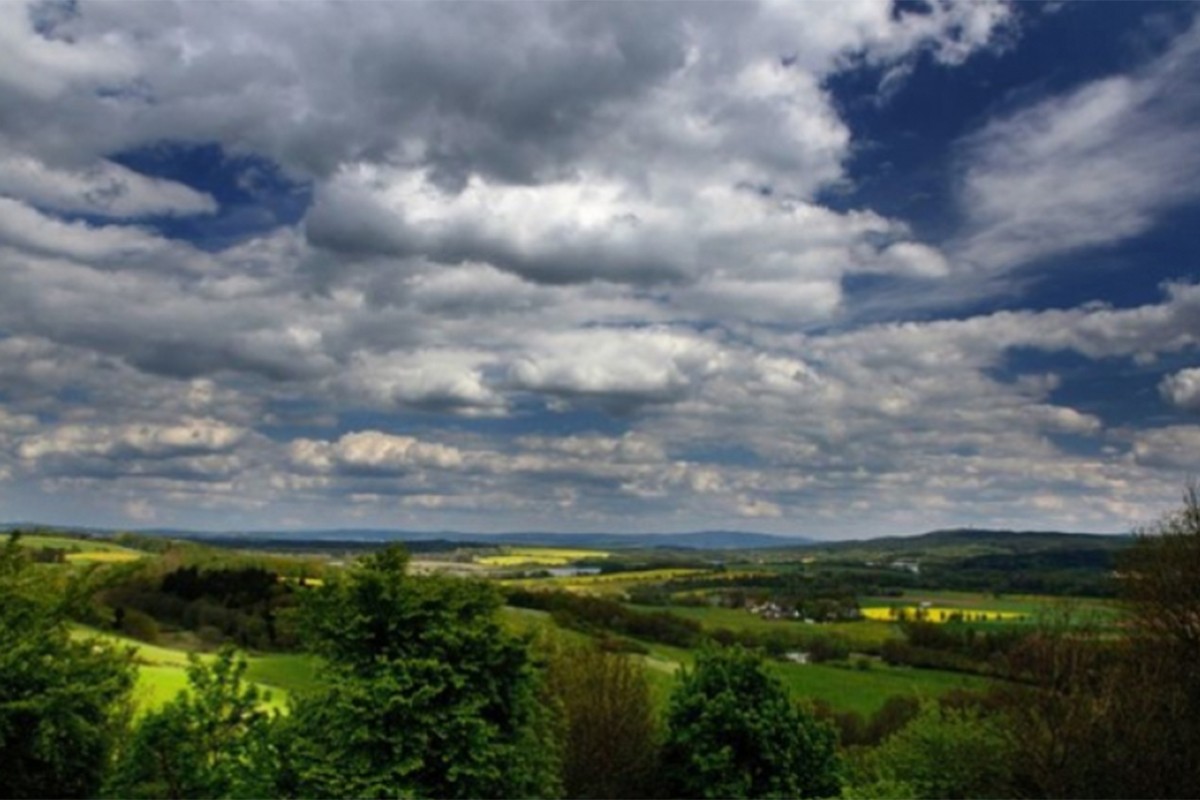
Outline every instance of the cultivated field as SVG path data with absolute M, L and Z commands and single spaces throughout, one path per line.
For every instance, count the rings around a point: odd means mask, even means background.
M 108 542 L 91 539 L 36 535 L 24 535 L 19 540 L 19 545 L 33 549 L 51 549 L 67 551 L 65 557 L 68 562 L 77 563 L 116 563 L 132 561 L 145 557 L 145 553 Z
M 587 559 L 605 559 L 611 554 L 606 551 L 594 550 L 540 547 L 507 547 L 499 554 L 476 556 L 475 563 L 487 566 L 500 567 L 543 566 L 564 566 Z
M 93 637 L 134 649 L 138 672 L 138 679 L 135 694 L 139 714 L 160 707 L 187 688 L 188 651 L 158 646 L 80 626 L 71 631 L 73 636 L 79 639 Z M 265 707 L 285 711 L 289 693 L 304 690 L 316 684 L 317 660 L 312 656 L 300 654 L 269 654 L 265 655 L 247 655 L 247 678 L 268 696 Z M 209 661 L 214 657 L 210 654 L 201 653 L 197 656 L 203 661 Z
M 1031 615 L 1022 612 L 1006 611 L 984 608 L 969 608 L 923 605 L 898 605 L 860 607 L 860 612 L 867 620 L 891 622 L 908 621 L 922 621 L 936 623 L 967 622 L 1011 622 L 1027 620 Z

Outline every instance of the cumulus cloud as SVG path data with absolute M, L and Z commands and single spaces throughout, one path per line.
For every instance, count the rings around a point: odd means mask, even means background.
M 631 405 L 678 400 L 697 382 L 720 368 L 723 357 L 720 347 L 691 332 L 657 328 L 643 330 L 597 329 L 539 337 L 524 355 L 514 360 L 508 371 L 508 380 L 518 389 L 540 393 L 567 401 L 576 400 L 593 401 L 620 411 Z
M 1007 40 L 1014 15 L 1007 3 L 935 1 L 922 14 L 871 1 L 813 9 L 792 3 L 671 5 L 579 4 L 486 5 L 313 3 L 246 6 L 236 17 L 209 3 L 89 3 L 15 8 L 0 28 L 0 237 L 0 483 L 123 520 L 246 526 L 344 524 L 487 527 L 693 527 L 722 524 L 842 532 L 854 524 L 917 530 L 970 507 L 971 521 L 1016 524 L 1028 519 L 1110 528 L 1170 494 L 1190 433 L 1116 431 L 1103 412 L 1062 401 L 1052 369 L 1005 374 L 1014 351 L 1071 352 L 1085 359 L 1150 359 L 1200 346 L 1200 289 L 1186 282 L 1168 286 L 1161 301 L 1134 308 L 1096 306 L 866 325 L 855 321 L 853 285 L 880 281 L 935 293 L 968 266 L 998 270 L 1089 239 L 1073 225 L 1089 214 L 1126 236 L 1162 207 L 1147 200 L 1165 162 L 1147 143 L 1190 107 L 1188 36 L 1148 68 L 996 119 L 966 145 L 969 231 L 946 247 L 918 239 L 908 223 L 868 208 L 830 207 L 822 191 L 844 179 L 856 136 L 829 89 L 831 75 L 867 63 L 905 81 L 919 58 L 948 70 Z M 313 194 L 299 221 L 206 249 L 175 233 L 219 210 L 213 194 L 125 166 L 125 155 L 162 143 L 204 144 L 269 162 Z M 1119 210 L 1085 191 L 1084 169 L 1133 180 L 1130 208 Z M 1164 398 L 1190 408 L 1192 369 L 1164 379 Z M 1061 209 L 1040 206 L 1045 163 L 1055 164 Z M 1187 125 L 1162 145 L 1186 168 Z M 1133 158 L 1140 173 L 1113 172 L 1121 158 Z M 1036 144 L 1010 135 L 1039 131 Z
M 1182 409 L 1193 411 L 1200 410 L 1200 368 L 1189 368 L 1165 377 L 1159 386 L 1160 392 L 1169 402 Z
M 127 456 L 142 458 L 170 458 L 179 456 L 228 451 L 244 437 L 245 431 L 213 420 L 203 419 L 190 419 L 175 425 L 154 425 L 98 426 L 64 425 L 24 440 L 18 451 L 21 458 L 32 461 L 63 455 L 70 456 L 100 456 L 108 458 L 119 458 Z

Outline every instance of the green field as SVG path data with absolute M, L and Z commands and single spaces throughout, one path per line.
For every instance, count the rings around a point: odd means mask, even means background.
M 135 652 L 134 658 L 138 668 L 138 680 L 135 690 L 135 698 L 140 712 L 157 708 L 169 701 L 180 691 L 187 688 L 186 669 L 189 655 L 187 651 L 152 645 L 116 635 L 79 626 L 72 630 L 73 638 L 82 639 L 92 637 L 132 648 Z M 317 685 L 317 659 L 306 654 L 280 654 L 248 655 L 246 678 L 269 696 L 266 707 L 284 711 L 290 693 L 306 690 Z M 202 661 L 212 660 L 212 654 L 197 653 Z
M 691 568 L 658 568 L 603 574 L 568 576 L 553 578 L 521 579 L 507 579 L 500 581 L 502 585 L 515 588 L 537 590 L 559 590 L 601 595 L 623 595 L 635 587 L 666 582 L 677 579 L 721 574 L 711 570 Z
M 797 664 L 781 662 L 769 662 L 769 670 L 781 679 L 795 699 L 821 699 L 837 710 L 869 715 L 881 708 L 888 698 L 898 695 L 915 695 L 919 697 L 935 697 L 955 689 L 981 689 L 990 684 L 988 679 L 973 675 L 938 670 L 888 666 L 879 661 L 871 661 L 871 668 L 862 670 L 843 664 Z M 649 646 L 650 655 L 642 658 L 656 700 L 665 705 L 675 682 L 678 669 L 692 664 L 693 654 L 689 651 L 655 644 Z
M 860 598 L 860 606 L 890 605 L 908 605 L 927 602 L 937 606 L 971 609 L 990 610 L 1034 615 L 1043 612 L 1066 608 L 1113 613 L 1114 607 L 1111 602 L 1094 598 L 1080 598 L 1043 595 L 1018 595 L 919 589 L 907 591 L 899 597 L 868 596 Z
M 143 552 L 100 540 L 54 536 L 32 535 L 23 535 L 17 542 L 22 546 L 35 549 L 57 549 L 70 551 L 66 557 L 69 562 L 76 563 L 122 562 L 136 560 L 146 556 Z
M 726 629 L 736 631 L 752 631 L 758 633 L 767 633 L 779 631 L 800 632 L 808 634 L 832 634 L 844 638 L 852 649 L 874 651 L 886 640 L 901 636 L 895 626 L 885 622 L 867 620 L 847 622 L 809 624 L 786 620 L 768 620 L 744 610 L 717 607 L 671 606 L 666 609 L 679 616 L 698 621 L 707 630 Z
M 844 665 L 770 662 L 770 670 L 780 678 L 795 698 L 824 700 L 836 709 L 871 715 L 893 695 L 916 695 L 922 697 L 934 697 L 957 688 L 978 689 L 988 685 L 988 679 L 972 675 L 937 670 L 887 666 L 881 662 L 871 661 L 871 669 L 862 670 Z M 653 696 L 660 707 L 665 707 L 676 680 L 678 669 L 691 665 L 695 657 L 693 651 L 655 643 L 643 642 L 650 653 L 638 657 L 645 667 Z M 772 623 L 745 612 L 732 609 L 707 609 L 689 608 L 690 612 L 725 612 L 705 615 L 695 613 L 688 615 L 716 628 L 733 628 L 731 621 L 745 617 L 762 627 L 780 626 L 821 630 L 862 629 L 873 637 L 880 631 L 889 636 L 895 635 L 895 626 L 885 623 L 843 623 L 807 627 L 794 623 Z M 546 612 L 506 607 L 502 616 L 507 628 L 522 632 L 547 630 L 576 642 L 585 642 L 590 639 L 583 634 L 558 628 Z
M 824 700 L 836 709 L 857 712 L 866 716 L 880 709 L 888 698 L 897 695 L 915 695 L 920 697 L 933 698 L 954 689 L 979 689 L 989 685 L 989 680 L 978 676 L 937 670 L 887 666 L 873 661 L 870 669 L 862 670 L 840 665 L 772 663 L 771 671 L 780 677 L 795 697 Z
M 301 653 L 275 653 L 269 654 L 248 656 L 247 678 L 273 691 L 281 690 L 289 694 L 306 691 L 318 687 L 320 662 L 315 656 Z

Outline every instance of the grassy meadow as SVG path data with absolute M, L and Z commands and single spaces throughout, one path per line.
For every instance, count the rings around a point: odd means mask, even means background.
M 79 639 L 94 638 L 133 649 L 138 672 L 135 699 L 140 713 L 160 707 L 188 687 L 186 671 L 192 651 L 155 645 L 77 625 L 72 632 L 73 637 Z M 304 654 L 273 653 L 269 654 L 246 654 L 247 666 L 246 678 L 268 696 L 265 707 L 282 711 L 286 710 L 288 695 L 293 692 L 303 691 L 316 685 L 318 661 L 312 656 Z M 196 656 L 202 661 L 210 661 L 213 657 L 211 653 L 196 652 Z

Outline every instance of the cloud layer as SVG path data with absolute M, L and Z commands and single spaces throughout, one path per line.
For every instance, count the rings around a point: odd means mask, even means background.
M 850 286 L 883 281 L 910 296 L 959 297 L 1051 254 L 1126 239 L 1190 196 L 1193 145 L 1195 32 L 1128 75 L 1108 77 L 990 119 L 960 144 L 963 228 L 945 243 L 919 240 L 909 220 L 829 203 L 826 192 L 845 181 L 856 137 L 827 81 L 847 69 L 881 70 L 895 88 L 916 68 L 954 70 L 1020 35 L 1016 12 L 1006 3 L 939 0 L 920 13 L 865 1 L 812 10 L 800 4 L 446 4 L 253 4 L 235 15 L 215 4 L 33 4 L 0 18 L 0 112 L 0 172 L 0 496 L 12 517 L 65 513 L 73 521 L 251 527 L 360 524 L 462 528 L 669 529 L 728 526 L 837 535 L 965 523 L 1117 529 L 1146 520 L 1176 493 L 1200 427 L 1184 422 L 1145 428 L 1066 401 L 1056 369 L 1013 366 L 1021 352 L 1127 364 L 1196 358 L 1200 289 L 1185 279 L 1165 287 L 1156 303 L 954 315 L 862 324 Z M 217 248 L 190 234 L 231 207 L 228 197 L 180 170 L 171 177 L 134 170 L 131 154 L 170 153 L 218 145 L 232 185 L 252 197 L 271 193 L 252 165 L 268 164 L 313 199 L 295 224 L 252 224 Z M 1196 369 L 1178 365 L 1162 379 L 1155 401 L 1183 413 L 1198 406 Z

